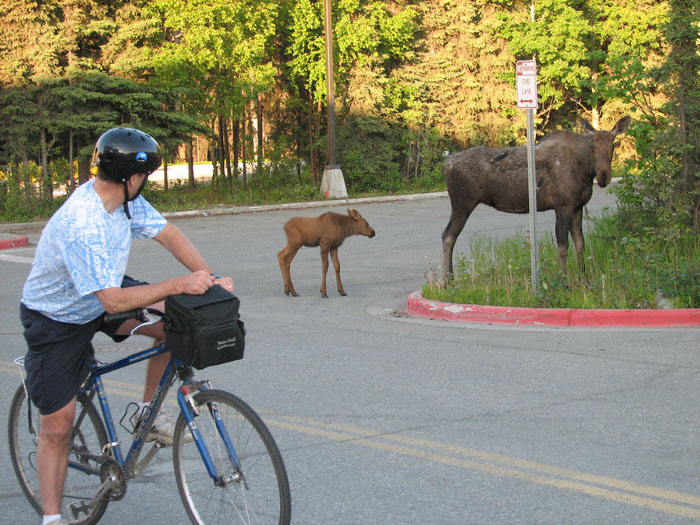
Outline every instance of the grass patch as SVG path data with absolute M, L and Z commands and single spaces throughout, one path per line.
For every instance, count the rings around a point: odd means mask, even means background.
M 273 167 L 249 173 L 248 184 L 243 184 L 241 180 L 230 181 L 223 177 L 218 177 L 215 181 L 198 179 L 193 187 L 187 180 L 171 180 L 167 191 L 158 183 L 148 182 L 142 194 L 161 212 L 193 210 L 221 206 L 247 206 L 298 202 L 323 201 L 327 198 L 320 194 L 319 184 L 314 182 L 307 168 L 298 175 L 294 162 L 284 161 Z M 47 200 L 43 198 L 39 186 L 32 187 L 29 193 L 17 183 L 9 190 L 0 183 L 0 222 L 21 222 L 48 219 L 68 197 L 63 196 Z M 446 191 L 445 183 L 441 176 L 415 178 L 399 181 L 390 191 L 379 188 L 369 190 L 365 187 L 352 185 L 351 181 L 346 181 L 348 198 L 354 198 L 439 191 Z
M 422 292 L 427 299 L 464 304 L 523 307 L 599 309 L 624 309 L 657 308 L 664 304 L 673 308 L 700 308 L 700 241 L 697 235 L 689 233 L 676 238 L 638 237 L 621 232 L 613 215 L 608 213 L 588 221 L 585 255 L 586 277 L 580 275 L 574 249 L 571 245 L 568 261 L 568 280 L 561 272 L 554 234 L 548 233 L 538 245 L 540 292 L 537 296 L 532 293 L 529 238 L 524 232 L 502 240 L 493 240 L 486 236 L 478 236 L 471 239 L 469 253 L 456 255 L 454 279 L 446 286 L 441 274 L 432 268 L 428 270 Z
M 312 183 L 310 177 L 274 177 L 266 175 L 255 175 L 246 185 L 238 180 L 232 182 L 222 177 L 214 181 L 199 181 L 192 187 L 187 181 L 171 183 L 167 191 L 157 184 L 149 182 L 143 192 L 144 197 L 161 212 L 187 210 L 229 205 L 237 206 L 258 205 L 304 201 L 322 200 L 317 186 Z

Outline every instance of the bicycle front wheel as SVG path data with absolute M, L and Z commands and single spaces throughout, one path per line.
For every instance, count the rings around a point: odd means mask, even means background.
M 90 509 L 84 503 L 91 500 L 97 492 L 101 482 L 100 471 L 102 446 L 107 443 L 107 436 L 98 413 L 92 402 L 86 399 L 78 399 L 76 415 L 69 451 L 67 477 L 64 485 L 63 504 L 73 505 L 74 512 L 70 518 L 72 523 L 83 525 L 91 525 L 97 523 L 104 513 L 108 504 L 107 500 L 98 501 L 94 508 Z M 39 410 L 29 404 L 24 387 L 20 385 L 11 403 L 8 424 L 8 440 L 12 464 L 21 488 L 31 505 L 39 515 L 43 514 L 37 469 L 37 446 L 40 426 Z
M 217 472 L 216 482 L 208 473 L 200 453 L 182 414 L 178 418 L 175 429 L 173 450 L 175 474 L 179 492 L 189 517 L 194 524 L 212 524 L 254 523 L 289 524 L 291 516 L 291 496 L 286 470 L 279 450 L 271 434 L 259 416 L 241 399 L 229 393 L 218 390 L 208 390 L 195 394 L 194 399 L 198 414 L 194 421 L 201 434 L 203 443 L 208 450 Z M 238 468 L 234 463 L 222 437 L 222 432 L 228 434 L 239 461 Z

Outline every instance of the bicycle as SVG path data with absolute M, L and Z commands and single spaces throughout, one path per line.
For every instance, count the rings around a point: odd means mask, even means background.
M 110 502 L 121 500 L 126 494 L 127 482 L 141 474 L 163 445 L 157 441 L 139 462 L 145 441 L 170 387 L 178 380 L 177 399 L 180 411 L 176 424 L 172 448 L 177 487 L 191 523 L 270 523 L 289 524 L 291 517 L 291 495 L 286 471 L 279 449 L 264 422 L 249 405 L 233 394 L 212 388 L 209 380 L 195 381 L 192 367 L 186 366 L 173 355 L 161 378 L 153 398 L 144 410 L 140 424 L 133 432 L 132 444 L 124 456 L 101 376 L 167 352 L 165 343 L 108 363 L 99 363 L 93 355 L 90 373 L 78 395 L 75 421 L 70 442 L 68 472 L 63 494 L 67 514 L 72 524 L 91 525 L 100 520 Z M 23 373 L 22 382 L 12 400 L 8 425 L 11 460 L 22 490 L 35 510 L 43 515 L 35 463 L 39 424 L 38 410 L 29 403 Z M 162 320 L 162 312 L 149 308 L 107 316 L 111 322 L 133 318 L 142 319 L 145 313 L 161 317 L 143 324 L 157 323 Z M 126 430 L 130 430 L 123 423 L 128 414 L 131 403 L 119 424 Z M 100 413 L 95 406 L 95 396 L 99 400 Z M 23 357 L 14 361 L 23 366 Z

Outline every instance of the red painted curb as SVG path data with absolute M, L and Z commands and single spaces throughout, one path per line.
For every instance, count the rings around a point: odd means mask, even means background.
M 624 327 L 689 327 L 700 326 L 700 309 L 655 310 L 651 309 L 635 310 L 622 310 L 548 309 L 467 305 L 448 303 L 424 299 L 420 291 L 409 294 L 406 310 L 409 315 L 443 320 L 482 323 L 492 323 L 544 326 Z
M 28 238 L 25 236 L 20 236 L 14 239 L 4 240 L 0 240 L 0 249 L 9 249 L 14 248 L 25 247 L 29 245 Z

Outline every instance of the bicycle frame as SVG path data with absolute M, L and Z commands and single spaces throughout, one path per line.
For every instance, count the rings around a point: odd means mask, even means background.
M 291 512 L 291 498 L 288 478 L 281 454 L 272 435 L 258 414 L 244 401 L 232 393 L 217 389 L 207 380 L 195 379 L 193 368 L 172 355 L 156 385 L 152 400 L 134 413 L 134 403 L 128 403 L 121 419 L 114 409 L 121 413 L 123 402 L 110 408 L 105 375 L 169 352 L 164 344 L 138 351 L 109 363 L 98 362 L 93 354 L 89 359 L 88 374 L 77 395 L 78 403 L 68 451 L 68 469 L 63 497 L 67 498 L 64 512 L 84 523 L 97 523 L 104 514 L 110 501 L 120 501 L 126 493 L 128 481 L 141 475 L 160 449 L 172 442 L 172 457 L 178 491 L 189 517 L 194 522 L 243 519 L 248 524 L 279 511 L 279 523 L 289 524 Z M 22 384 L 17 390 L 11 403 L 8 421 L 10 453 L 14 470 L 25 496 L 40 515 L 43 510 L 40 490 L 42 480 L 36 465 L 36 458 L 41 417 L 33 412 L 23 370 Z M 144 449 L 169 390 L 177 380 L 175 396 L 181 414 L 177 419 L 173 439 L 152 441 L 144 454 Z M 126 312 L 128 318 L 137 318 L 143 321 L 143 312 Z M 117 425 L 124 427 L 124 441 L 119 440 Z M 15 360 L 22 367 L 24 358 Z M 132 428 L 137 415 L 139 422 Z M 213 497 L 218 503 L 210 505 Z
M 135 353 L 111 363 L 99 364 L 94 360 L 91 365 L 92 371 L 87 382 L 81 389 L 78 395 L 92 398 L 97 394 L 109 441 L 105 448 L 111 449 L 112 455 L 123 469 L 128 480 L 135 477 L 150 460 L 162 445 L 155 441 L 153 449 L 141 464 L 136 464 L 148 434 L 167 394 L 174 381 L 177 369 L 184 365 L 173 355 L 160 380 L 154 396 L 145 410 L 144 420 L 135 436 L 125 458 L 124 457 L 102 380 L 104 375 L 167 352 L 165 345 L 161 345 Z M 196 413 L 193 395 L 197 390 L 209 390 L 210 386 L 207 381 L 197 381 L 190 375 L 184 379 L 177 393 L 178 403 L 208 472 L 215 484 L 221 484 L 230 481 L 217 474 L 214 464 L 194 420 Z M 240 462 L 232 442 L 217 413 L 216 407 L 210 407 L 211 415 L 226 447 L 230 458 L 238 471 L 240 467 Z M 79 463 L 70 462 L 69 467 L 97 474 Z M 109 450 L 102 450 L 103 457 Z

